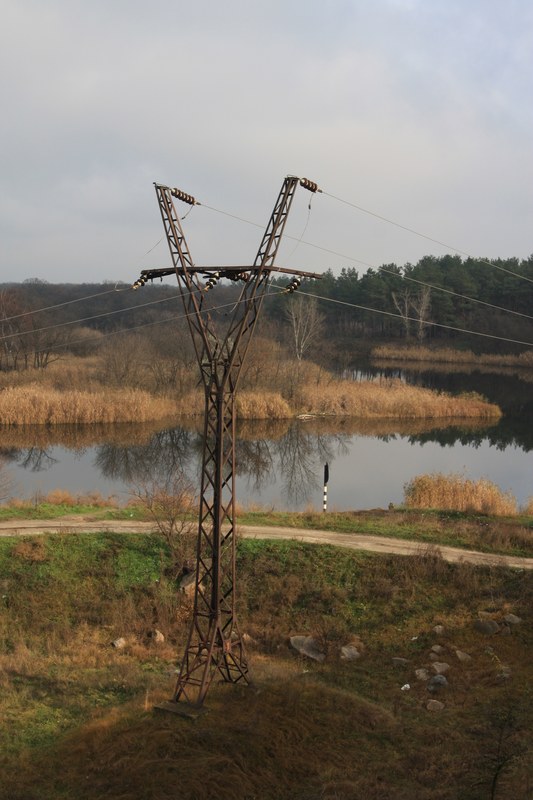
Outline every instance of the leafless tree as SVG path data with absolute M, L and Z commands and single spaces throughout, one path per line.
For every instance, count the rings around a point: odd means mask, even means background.
M 411 297 L 411 306 L 417 318 L 417 337 L 420 342 L 425 338 L 427 324 L 429 317 L 429 312 L 431 301 L 431 288 L 428 286 L 422 286 L 419 292 Z
M 196 538 L 196 526 L 194 517 L 195 499 L 192 486 L 182 473 L 173 473 L 160 480 L 156 478 L 146 481 L 131 490 L 131 495 L 148 513 L 154 524 L 153 535 L 159 536 L 167 546 L 171 558 L 173 574 L 177 575 L 187 569 L 192 568 Z
M 405 288 L 400 291 L 392 291 L 392 300 L 404 324 L 405 334 L 406 339 L 410 339 L 410 318 L 412 299 L 411 289 Z
M 307 297 L 298 293 L 289 298 L 286 311 L 286 315 L 292 334 L 292 339 L 296 358 L 300 361 L 317 342 L 322 338 L 325 329 L 324 320 L 324 315 L 319 311 L 316 299 Z
M 429 318 L 429 313 L 431 298 L 431 288 L 423 285 L 417 293 L 412 292 L 408 287 L 400 291 L 393 291 L 392 294 L 393 303 L 398 311 L 404 325 L 406 339 L 410 339 L 410 323 L 416 316 L 417 332 L 417 337 L 420 342 L 424 339 Z

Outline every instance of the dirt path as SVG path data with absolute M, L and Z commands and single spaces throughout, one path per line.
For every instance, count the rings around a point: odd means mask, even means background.
M 428 547 L 425 543 L 388 537 L 351 533 L 341 533 L 328 531 L 278 527 L 254 527 L 241 525 L 238 532 L 246 538 L 271 539 L 291 539 L 303 542 L 334 545 L 352 549 L 380 553 L 407 555 L 414 555 L 424 551 Z M 148 532 L 151 528 L 151 523 L 124 520 L 110 521 L 96 520 L 78 515 L 54 520 L 20 520 L 0 521 L 0 536 L 35 535 L 46 533 L 67 533 L 73 531 L 89 532 L 110 531 L 136 533 Z M 441 545 L 438 549 L 445 560 L 451 562 L 462 561 L 475 564 L 518 568 L 523 569 L 533 569 L 533 558 L 527 558 L 483 553 Z

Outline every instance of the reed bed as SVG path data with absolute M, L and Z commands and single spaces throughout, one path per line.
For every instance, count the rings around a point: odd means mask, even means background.
M 445 475 L 441 473 L 417 476 L 404 486 L 404 502 L 408 508 L 449 510 L 472 513 L 480 513 L 503 516 L 517 515 L 517 502 L 514 496 L 508 492 L 504 492 L 492 482 L 484 478 L 476 481 L 468 479 L 461 475 L 453 474 Z
M 420 346 L 402 347 L 387 345 L 382 345 L 371 349 L 371 359 L 434 362 L 457 364 L 476 364 L 493 365 L 516 366 L 529 368 L 533 367 L 533 352 L 529 350 L 518 354 L 477 354 L 470 350 L 458 350 L 451 348 L 440 348 L 436 349 Z
M 243 392 L 237 395 L 236 402 L 236 414 L 239 419 L 287 419 L 294 415 L 288 403 L 279 393 L 273 392 Z
M 176 413 L 176 404 L 173 400 L 163 397 L 155 397 L 144 391 L 133 389 L 110 390 L 102 389 L 98 392 L 75 390 L 62 391 L 37 384 L 29 384 L 24 386 L 8 388 L 0 392 L 0 423 L 5 426 L 80 424 L 134 422 L 144 422 L 168 417 Z
M 443 418 L 462 418 L 495 419 L 501 417 L 501 409 L 478 396 L 454 396 L 422 388 L 410 386 L 398 380 L 383 380 L 363 382 L 336 381 L 324 386 L 309 385 L 302 388 L 298 393 L 299 412 L 351 416 L 367 418 L 424 419 Z

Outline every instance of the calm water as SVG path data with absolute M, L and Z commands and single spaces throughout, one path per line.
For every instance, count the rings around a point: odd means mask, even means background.
M 342 510 L 381 507 L 402 502 L 404 484 L 417 474 L 433 472 L 457 472 L 474 479 L 486 477 L 506 491 L 511 491 L 522 505 L 533 493 L 533 431 L 530 422 L 533 411 L 533 384 L 512 376 L 468 374 L 404 373 L 404 379 L 435 388 L 457 391 L 479 391 L 505 408 L 506 416 L 496 426 L 435 429 L 430 423 L 407 427 L 394 423 L 358 423 L 354 421 L 320 421 L 249 425 L 240 428 L 238 451 L 237 501 L 281 509 L 321 508 L 324 462 L 329 462 L 329 508 Z M 201 454 L 201 436 L 195 429 L 179 428 L 162 430 L 123 426 L 120 430 L 54 432 L 48 439 L 38 430 L 25 439 L 15 432 L 6 432 L 1 438 L 1 450 L 16 486 L 16 494 L 27 497 L 61 488 L 77 494 L 95 491 L 126 501 L 133 488 L 151 479 L 160 480 L 178 468 L 196 482 Z

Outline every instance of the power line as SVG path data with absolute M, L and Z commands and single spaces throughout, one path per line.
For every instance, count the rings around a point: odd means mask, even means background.
M 295 241 L 321 251 L 376 270 L 390 274 L 400 279 L 413 282 L 426 287 L 493 308 L 508 313 L 533 320 L 533 316 L 522 312 L 492 304 L 483 300 L 456 292 L 450 289 L 425 282 L 407 275 L 395 273 L 383 266 L 378 266 L 353 257 L 341 252 L 304 240 L 302 237 L 298 238 L 285 233 L 285 238 Z M 202 203 L 202 206 L 212 211 L 237 220 L 255 227 L 262 228 L 260 224 Z M 496 268 L 531 282 L 529 278 L 497 266 L 483 259 L 476 259 L 468 254 L 462 253 L 473 260 Z
M 421 320 L 415 317 L 411 317 L 388 311 L 373 308 L 357 304 L 326 297 L 312 293 L 301 291 L 303 295 L 323 301 L 345 306 L 400 319 L 424 324 L 424 325 L 442 328 L 462 333 L 488 338 L 499 341 L 533 347 L 533 342 L 528 342 L 461 328 L 432 321 Z
M 131 289 L 131 287 L 127 286 L 123 288 L 118 288 L 116 286 L 112 289 L 89 295 L 49 306 L 23 312 L 19 314 L 8 317 L 3 317 L 0 321 L 5 322 L 20 318 L 25 316 L 39 313 L 55 309 L 86 300 L 112 293 L 122 292 Z
M 472 255 L 465 251 L 404 225 L 354 203 L 322 190 L 322 194 L 335 200 L 340 203 L 346 205 L 405 231 L 431 242 L 439 245 L 476 261 L 507 273 L 516 277 L 527 281 L 533 283 L 532 279 L 508 269 L 495 264 L 485 259 L 478 258 L 474 259 Z
M 149 301 L 145 303 L 127 307 L 122 309 L 118 309 L 87 317 L 29 330 L 10 334 L 0 337 L 0 341 L 32 334 L 58 328 L 112 315 L 142 308 L 151 305 L 157 304 L 178 298 L 181 294 L 177 294 L 160 299 Z M 0 319 L 0 322 L 5 321 Z

